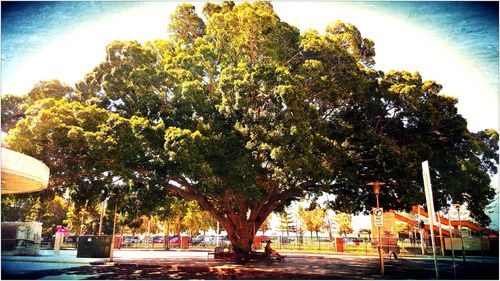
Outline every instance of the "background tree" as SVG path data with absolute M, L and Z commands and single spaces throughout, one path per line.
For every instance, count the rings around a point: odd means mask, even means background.
M 1 96 L 2 111 L 1 109 L 2 131 L 6 132 L 15 126 L 17 122 L 25 117 L 25 111 L 28 106 L 39 100 L 47 98 L 52 98 L 59 99 L 63 97 L 71 99 L 75 93 L 75 89 L 68 85 L 57 80 L 50 80 L 46 81 L 40 81 L 34 85 L 34 87 L 24 96 L 19 96 L 7 94 Z
M 338 226 L 338 231 L 339 235 L 344 235 L 346 238 L 348 233 L 349 234 L 353 233 L 352 224 L 352 215 L 340 212 L 337 212 L 335 216 L 335 220 Z
M 16 125 L 16 123 L 24 117 L 24 112 L 23 105 L 27 104 L 25 103 L 27 96 L 18 96 L 6 94 L 7 95 L 2 95 L 1 100 L 2 109 L 1 112 L 1 117 L 2 123 L 1 128 L 3 132 L 7 132 Z
M 306 229 L 310 232 L 311 238 L 312 240 L 312 233 L 315 231 L 317 240 L 319 241 L 319 231 L 324 227 L 325 223 L 326 209 L 320 208 L 316 206 L 312 209 L 305 209 L 299 206 L 298 212 Z
M 262 230 L 262 235 L 265 235 L 265 231 L 266 232 L 271 229 L 270 224 L 270 216 L 268 216 L 261 225 L 260 228 L 261 232 Z
M 55 194 L 55 197 L 50 201 L 48 203 L 43 209 L 42 215 L 39 221 L 43 223 L 43 234 L 47 235 L 55 234 L 56 226 L 59 225 L 63 226 L 66 215 L 68 209 L 68 205 L 65 199 Z
M 144 242 L 148 245 L 153 241 L 152 239 L 152 235 L 158 232 L 160 229 L 158 222 L 154 216 L 142 216 L 142 225 L 138 228 L 138 232 L 142 234 L 145 234 L 145 237 Z
M 363 228 L 359 230 L 360 235 L 361 233 L 365 233 L 368 234 L 369 239 L 371 239 L 371 229 L 367 228 Z
M 319 241 L 319 232 L 324 228 L 325 224 L 326 209 L 322 208 L 317 208 L 313 210 L 313 230 L 315 231 L 317 240 Z
M 189 4 L 180 4 L 176 9 L 170 17 L 171 21 L 168 28 L 171 33 L 173 38 L 180 41 L 181 40 L 187 44 L 191 44 L 198 38 L 202 37 L 205 33 L 205 24 L 203 20 L 196 14 L 195 7 Z
M 2 221 L 20 221 L 19 217 L 21 212 L 20 211 L 22 204 L 20 204 L 19 199 L 14 196 L 10 195 L 2 195 L 1 202 L 1 217 Z
M 330 240 L 333 240 L 334 236 L 334 231 L 337 230 L 338 230 L 338 225 L 335 219 L 335 215 L 332 210 L 327 210 L 325 217 L 325 229 L 327 230 Z
M 399 233 L 404 233 L 406 234 L 413 231 L 413 227 L 408 224 L 405 222 L 396 222 L 396 231 Z
M 187 202 L 187 207 L 186 212 L 184 215 L 183 222 L 185 226 L 189 231 L 191 236 L 195 236 L 197 234 L 201 231 L 206 232 L 210 227 L 210 223 L 209 219 L 210 215 L 207 211 L 202 211 L 200 207 L 196 201 Z
M 147 229 L 147 225 L 144 224 L 147 218 L 148 217 L 142 216 L 138 217 L 125 217 L 124 224 L 126 226 L 131 230 L 132 234 L 132 236 L 134 236 L 139 233 L 139 234 L 144 233 Z
M 78 235 L 94 235 L 97 231 L 97 227 L 95 224 L 99 219 L 99 212 L 97 206 L 88 204 L 88 201 L 83 204 L 74 204 L 69 207 L 66 212 L 66 219 L 62 221 L 67 224 L 70 231 Z
M 67 204 L 66 200 L 60 196 L 49 190 L 28 194 L 24 194 L 8 195 L 2 196 L 2 221 L 27 221 L 42 222 L 42 234 L 44 237 L 53 235 L 57 225 L 64 225 L 64 219 L 66 218 Z
M 289 241 L 290 233 L 290 232 L 294 225 L 293 226 L 293 221 L 291 216 L 289 213 L 287 208 L 286 207 L 283 211 L 278 213 L 278 215 L 280 222 L 279 228 L 281 233 L 283 233 L 283 230 L 286 234 L 286 240 L 284 241 Z
M 187 209 L 187 205 L 185 201 L 181 200 L 178 200 L 175 205 L 171 205 L 170 215 L 166 218 L 167 227 L 168 229 L 168 233 L 172 233 L 176 235 L 180 235 L 181 233 L 182 232 L 186 230 L 186 224 L 184 223 L 184 219 Z
M 66 213 L 66 218 L 64 219 L 63 224 L 65 224 L 67 228 L 70 233 L 79 234 L 81 233 L 81 228 L 80 230 L 81 225 L 81 221 L 79 219 L 79 213 L 75 208 L 75 207 L 74 203 L 70 201 L 68 205 L 68 209 Z
M 40 199 L 39 197 L 35 197 L 34 200 L 33 204 L 32 204 L 28 214 L 25 219 L 27 221 L 33 222 L 37 222 L 41 220 L 42 214 L 41 215 L 42 208 L 41 204 Z

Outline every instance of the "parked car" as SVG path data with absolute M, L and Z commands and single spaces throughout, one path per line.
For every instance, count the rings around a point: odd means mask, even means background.
M 152 240 L 154 244 L 155 243 L 164 243 L 164 236 L 153 236 Z
M 344 241 L 344 245 L 358 246 L 364 241 L 361 239 L 351 237 L 347 237 L 342 241 Z
M 127 244 L 131 243 L 131 241 L 132 237 L 130 236 L 122 236 L 122 239 L 123 243 Z
M 180 236 L 176 235 L 175 235 L 171 237 L 169 237 L 168 243 L 171 244 L 180 244 Z
M 192 238 L 192 244 L 195 245 L 200 244 L 203 240 L 204 242 L 204 237 L 203 235 L 199 235 L 194 238 Z
M 138 236 L 133 236 L 135 237 L 131 238 L 130 242 L 136 244 L 142 243 L 142 239 Z
M 49 243 L 53 241 L 53 238 L 49 236 L 45 236 L 47 237 L 43 237 L 41 242 L 45 243 Z
M 264 243 L 268 241 L 269 239 L 270 241 L 270 238 L 266 236 L 262 235 L 261 237 L 260 235 L 260 239 L 262 243 Z
M 202 241 L 200 241 L 200 245 L 207 246 L 215 245 L 215 236 L 211 235 L 207 235 L 205 236 L 204 236 Z
M 173 236 L 173 237 L 169 239 L 169 244 L 179 244 L 180 246 L 181 242 L 181 237 L 177 235 Z M 189 237 L 187 238 L 190 240 L 188 240 L 190 244 L 192 243 L 192 239 Z
M 215 235 L 206 235 L 200 243 L 200 245 L 207 246 L 215 246 L 217 243 L 217 236 Z M 219 236 L 219 244 L 225 246 L 231 245 L 230 244 L 230 242 L 227 236 L 221 236 L 223 235 Z
M 65 243 L 77 243 L 78 239 L 78 236 L 76 235 L 72 235 L 65 237 L 64 240 Z

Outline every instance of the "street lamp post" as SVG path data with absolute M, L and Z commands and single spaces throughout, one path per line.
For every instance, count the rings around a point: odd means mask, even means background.
M 102 235 L 102 231 L 103 221 L 105 205 L 105 201 L 104 200 L 101 204 L 100 209 L 100 217 L 99 224 L 98 235 Z
M 109 261 L 112 262 L 113 262 L 114 254 L 115 242 L 115 238 L 116 230 L 115 232 L 116 226 L 117 208 L 117 203 L 115 203 L 114 215 L 113 219 L 113 223 L 112 238 L 111 243 L 110 256 Z
M 382 253 L 381 245 L 381 241 L 380 226 L 377 226 L 378 240 L 378 251 L 380 263 L 380 272 L 383 276 L 384 274 L 384 261 Z M 371 182 L 367 184 L 373 186 L 376 199 L 376 204 L 377 210 L 379 207 L 379 198 L 380 186 L 385 185 L 385 183 L 383 182 Z
M 448 224 L 450 232 L 450 242 L 453 264 L 454 276 L 456 280 L 456 271 L 455 258 L 453 242 L 453 229 L 451 225 L 451 220 L 450 209 L 448 209 Z
M 419 225 L 417 226 L 419 231 L 420 237 L 420 241 L 421 253 L 423 257 L 425 254 L 424 236 L 424 234 L 425 228 L 421 228 L 420 225 L 421 221 L 420 210 L 421 205 L 417 205 L 418 211 L 418 223 Z
M 466 259 L 464 245 L 462 229 L 462 226 L 460 212 L 461 205 L 459 204 L 455 204 L 456 210 L 457 208 L 459 223 L 459 229 L 461 241 L 462 252 L 463 260 L 464 264 L 466 261 Z

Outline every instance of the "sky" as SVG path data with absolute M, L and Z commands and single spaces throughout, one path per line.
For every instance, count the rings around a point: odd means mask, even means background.
M 458 97 L 458 111 L 468 120 L 468 129 L 475 132 L 489 127 L 498 130 L 499 82 L 499 12 L 498 2 L 334 2 L 292 2 L 279 1 L 271 3 L 282 20 L 296 26 L 303 32 L 311 28 L 323 32 L 328 24 L 336 20 L 354 24 L 363 36 L 374 40 L 376 52 L 374 68 L 385 71 L 396 70 L 419 71 L 424 80 L 434 80 L 443 85 L 443 94 Z M 64 2 L 5 2 L 1 3 L 1 94 L 26 94 L 37 81 L 55 78 L 72 85 L 105 58 L 105 46 L 114 40 L 136 40 L 142 42 L 159 38 L 167 38 L 167 28 L 169 17 L 179 2 L 102 2 L 98 1 Z M 493 227 L 498 229 L 498 204 L 492 209 Z M 192 2 L 200 13 L 204 2 Z M 498 191 L 498 175 L 491 180 Z

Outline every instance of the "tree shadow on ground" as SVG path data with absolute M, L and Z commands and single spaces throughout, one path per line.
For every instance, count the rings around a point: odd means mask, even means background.
M 124 280 L 147 279 L 161 280 L 168 279 L 210 279 L 214 280 L 219 279 L 264 279 L 299 280 L 310 279 L 323 280 L 332 279 L 332 276 L 313 274 L 303 274 L 255 270 L 247 270 L 243 271 L 232 268 L 227 268 L 224 270 L 211 271 L 206 268 L 199 267 L 199 268 L 194 267 L 187 270 L 175 270 L 168 266 L 164 266 L 156 265 L 152 266 L 142 265 L 117 265 L 113 266 L 101 265 L 92 265 L 70 268 L 33 271 L 33 272 L 16 275 L 2 275 L 2 279 L 11 280 L 29 280 L 46 278 L 51 279 L 86 279 L 90 280 L 117 279 Z M 335 279 L 352 279 L 347 277 L 343 278 L 336 277 Z

